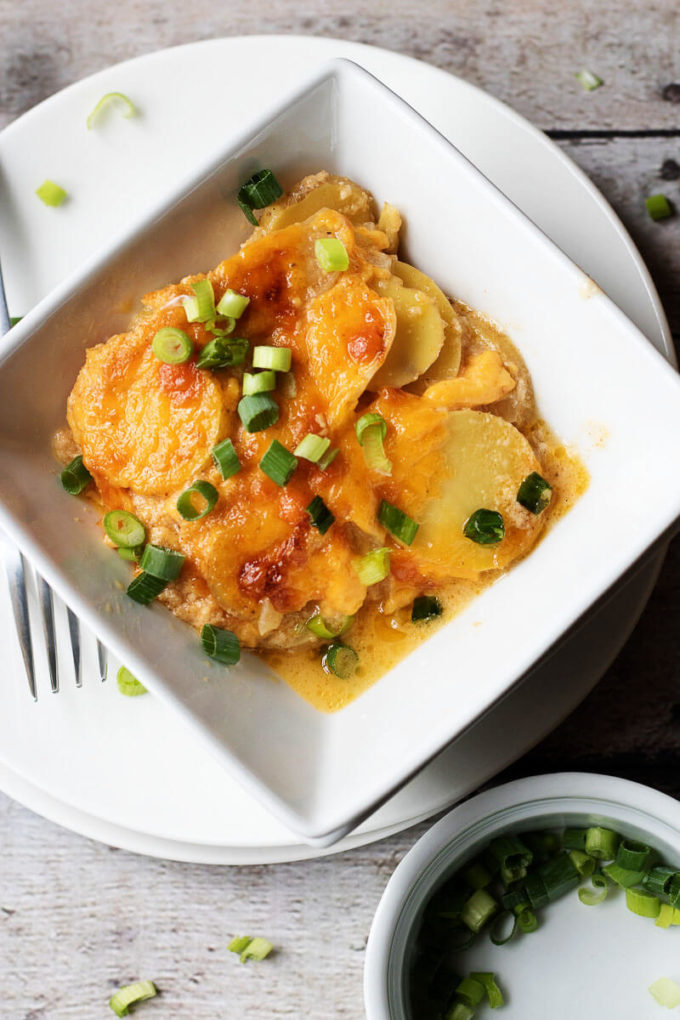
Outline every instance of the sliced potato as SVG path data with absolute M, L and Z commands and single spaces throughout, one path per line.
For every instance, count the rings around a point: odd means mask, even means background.
M 414 392 L 420 392 L 434 381 L 455 377 L 459 370 L 461 358 L 461 347 L 462 327 L 450 302 L 436 283 L 426 274 L 406 263 L 396 262 L 392 272 L 401 279 L 407 287 L 415 288 L 424 292 L 434 300 L 440 314 L 446 325 L 444 344 L 437 360 L 429 367 L 430 369 L 420 382 L 411 387 Z
M 399 234 L 402 224 L 402 219 L 400 213 L 391 203 L 384 202 L 377 225 L 379 230 L 382 230 L 386 235 L 388 243 L 386 251 L 390 253 L 396 253 L 399 245 Z
M 284 196 L 265 210 L 259 222 L 259 231 L 266 233 L 306 220 L 323 208 L 333 209 L 341 213 L 356 225 L 368 222 L 375 222 L 375 204 L 370 194 L 347 179 L 333 176 L 316 175 L 303 181 L 301 187 L 289 195 Z
M 414 558 L 425 575 L 437 579 L 474 578 L 484 571 L 503 568 L 530 549 L 543 525 L 544 515 L 533 515 L 518 503 L 516 497 L 520 484 L 528 474 L 541 468 L 528 442 L 516 428 L 500 417 L 484 412 L 461 410 L 448 415 L 449 432 L 445 456 L 448 469 L 441 478 L 440 492 L 425 507 L 417 536 L 411 548 Z M 498 511 L 504 517 L 505 537 L 496 545 L 479 545 L 464 536 L 463 527 L 472 513 L 481 508 Z
M 383 365 L 371 380 L 370 389 L 377 390 L 386 386 L 399 388 L 416 379 L 426 371 L 439 355 L 445 338 L 445 324 L 433 299 L 421 290 L 406 286 L 396 277 L 390 276 L 375 283 L 376 290 L 384 297 L 390 298 L 394 304 L 396 315 L 396 334 L 391 348 Z
M 494 404 L 512 392 L 516 385 L 515 379 L 507 370 L 498 351 L 492 350 L 485 350 L 470 359 L 462 373 L 453 378 L 434 383 L 423 393 L 423 398 L 436 405 L 453 410 Z

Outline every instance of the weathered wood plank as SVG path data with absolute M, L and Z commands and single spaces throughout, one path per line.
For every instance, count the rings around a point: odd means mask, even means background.
M 0 37 L 4 56 L 0 66 L 0 126 L 70 82 L 116 62 L 159 48 L 220 36 L 259 33 L 293 33 L 339 37 L 380 46 L 420 58 L 471 81 L 503 99 L 544 129 L 680 128 L 680 94 L 663 90 L 680 79 L 680 9 L 674 0 L 656 0 L 642 5 L 631 0 L 574 0 L 558 9 L 542 0 L 520 0 L 511 4 L 496 0 L 432 0 L 414 5 L 413 0 L 346 0 L 340 5 L 323 0 L 301 7 L 297 0 L 241 0 L 224 5 L 198 0 L 189 5 L 158 0 L 119 0 L 113 20 L 109 8 L 82 0 L 53 4 L 43 0 L 27 0 L 0 6 Z M 574 72 L 588 66 L 605 80 L 605 87 L 586 94 L 574 79 Z

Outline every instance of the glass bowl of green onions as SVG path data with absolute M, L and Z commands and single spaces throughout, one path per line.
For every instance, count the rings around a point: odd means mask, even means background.
M 365 1001 L 368 1020 L 473 1020 L 498 1015 L 500 1020 L 559 1020 L 576 1015 L 582 1020 L 638 1020 L 664 1016 L 663 1007 L 680 1009 L 680 803 L 643 785 L 612 777 L 577 772 L 525 778 L 485 792 L 455 808 L 422 837 L 398 866 L 386 889 L 371 927 L 365 966 Z

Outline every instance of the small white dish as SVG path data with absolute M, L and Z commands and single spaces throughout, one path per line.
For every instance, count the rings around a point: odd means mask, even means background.
M 356 66 L 339 60 L 282 107 L 271 111 L 223 157 L 179 186 L 174 201 L 155 210 L 36 308 L 16 329 L 0 371 L 0 448 L 5 466 L 0 483 L 0 518 L 55 588 L 159 697 L 174 706 L 237 778 L 292 830 L 320 846 L 338 839 L 475 719 L 485 712 L 675 519 L 680 509 L 680 474 L 674 440 L 680 421 L 678 378 L 635 329 L 571 262 L 443 138 L 398 98 Z M 73 501 L 57 490 L 48 437 L 63 421 L 65 399 L 87 347 L 126 325 L 127 313 L 111 311 L 162 282 L 211 265 L 246 234 L 232 199 L 238 183 L 259 165 L 272 165 L 286 183 L 320 166 L 354 177 L 406 214 L 410 257 L 449 289 L 499 321 L 517 341 L 532 370 L 543 414 L 566 441 L 579 447 L 593 477 L 589 492 L 529 558 L 356 702 L 332 717 L 314 712 L 251 657 L 229 673 L 204 662 L 194 634 L 159 607 L 140 612 L 114 586 L 127 580 L 126 570 L 101 545 L 93 514 L 82 508 L 74 521 Z M 431 195 L 445 181 L 447 203 L 437 202 L 434 217 Z M 606 442 L 586 450 L 594 426 Z M 453 646 L 457 668 L 453 684 L 448 671 Z M 640 414 L 633 422 L 630 393 Z
M 601 824 L 631 838 L 641 840 L 660 852 L 666 864 L 680 866 L 680 803 L 643 785 L 608 776 L 579 773 L 565 773 L 525 778 L 482 793 L 452 810 L 419 840 L 396 869 L 385 890 L 372 925 L 366 952 L 364 990 L 367 1020 L 417 1020 L 408 1009 L 408 973 L 421 915 L 434 889 L 498 834 Z M 536 933 L 495 948 L 484 935 L 461 957 L 464 969 L 495 972 L 506 997 L 502 1020 L 516 1020 L 547 1016 L 554 1020 L 567 1020 L 576 1015 L 583 1020 L 599 1020 L 603 1017 L 630 1020 L 665 1015 L 647 991 L 650 984 L 663 975 L 680 981 L 678 957 L 679 929 L 664 930 L 626 910 L 625 898 L 614 893 L 598 907 L 585 907 L 573 892 L 538 912 L 540 926 Z

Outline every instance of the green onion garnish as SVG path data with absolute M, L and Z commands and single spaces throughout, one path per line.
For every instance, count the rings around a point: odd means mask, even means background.
M 655 921 L 655 926 L 666 928 L 670 927 L 674 922 L 674 908 L 669 904 L 661 901 L 659 914 Z
M 316 636 L 325 640 L 330 640 L 342 636 L 351 626 L 354 620 L 354 616 L 346 616 L 338 626 L 331 627 L 324 619 L 319 612 L 306 621 L 306 627 Z
M 321 497 L 317 494 L 306 508 L 306 512 L 311 516 L 311 523 L 322 535 L 326 533 L 334 522 L 336 518 L 326 506 Z
M 244 396 L 238 403 L 237 412 L 245 429 L 250 433 L 261 431 L 275 424 L 279 416 L 279 408 L 275 400 L 267 393 Z
M 285 347 L 263 346 L 256 346 L 253 351 L 253 367 L 281 372 L 287 372 L 290 370 L 292 361 L 292 349 Z
M 660 902 L 658 898 L 644 889 L 630 888 L 626 888 L 626 903 L 629 910 L 639 916 L 651 918 L 657 918 L 660 911 Z
M 584 828 L 571 828 L 565 830 L 562 836 L 562 847 L 567 850 L 576 850 L 585 851 L 586 839 L 588 830 Z
M 219 496 L 218 490 L 210 483 L 204 480 L 198 480 L 178 497 L 176 507 L 182 518 L 188 521 L 197 521 L 202 519 L 214 509 Z M 197 495 L 203 502 L 203 506 L 197 506 L 195 499 Z
M 274 371 L 267 370 L 257 373 L 253 373 L 245 372 L 243 376 L 242 391 L 245 396 L 263 392 L 269 392 L 276 389 L 276 375 Z
M 318 462 L 318 467 L 323 470 L 326 470 L 339 454 L 339 448 L 331 448 L 322 456 Z
M 131 549 L 142 545 L 146 539 L 146 531 L 144 526 L 132 513 L 122 510 L 115 510 L 107 513 L 103 519 L 103 526 L 108 536 L 116 546 Z
M 80 495 L 93 479 L 88 469 L 84 466 L 82 455 L 77 455 L 62 471 L 60 475 L 60 480 L 62 485 L 66 492 L 72 495 Z
M 586 831 L 585 852 L 597 860 L 614 860 L 620 840 L 618 834 L 611 830 L 600 827 L 591 827 Z
M 117 551 L 120 558 L 126 561 L 138 563 L 140 560 L 143 553 L 143 546 L 140 546 L 132 548 L 119 547 Z
M 346 249 L 342 241 L 334 237 L 320 238 L 315 241 L 314 249 L 317 262 L 324 271 L 329 272 L 338 272 L 347 270 L 349 267 L 349 257 Z
M 490 1008 L 494 1009 L 504 1006 L 504 999 L 500 989 L 497 984 L 493 973 L 485 972 L 472 972 L 469 977 L 483 985 Z
M 594 874 L 591 879 L 591 887 L 586 886 L 579 888 L 578 895 L 580 902 L 588 906 L 596 905 L 604 901 L 608 894 L 609 884 L 606 876 L 601 874 Z
M 387 476 L 391 475 L 392 465 L 384 452 L 383 441 L 387 432 L 387 423 L 379 413 L 369 412 L 360 417 L 355 425 L 355 429 L 358 441 L 363 448 L 365 461 L 370 470 L 374 470 Z
M 301 440 L 294 452 L 297 457 L 301 457 L 313 463 L 318 463 L 330 446 L 330 439 L 309 433 Z
M 132 697 L 141 695 L 147 693 L 147 689 L 137 679 L 126 667 L 122 666 L 118 669 L 117 678 L 117 685 L 121 694 Z
M 324 669 L 331 672 L 341 679 L 349 679 L 355 672 L 358 666 L 359 659 L 357 653 L 350 647 L 340 642 L 335 642 L 328 647 L 322 661 Z
M 165 580 L 155 577 L 148 573 L 142 572 L 131 581 L 126 590 L 128 596 L 141 605 L 148 605 L 152 601 L 163 591 L 167 584 Z
M 466 1005 L 471 1008 L 475 1008 L 483 1001 L 485 994 L 485 988 L 483 984 L 471 976 L 465 978 L 459 983 L 455 989 L 455 995 Z
M 249 348 L 249 342 L 246 338 L 222 337 L 216 337 L 204 346 L 200 352 L 196 362 L 197 367 L 203 369 L 225 368 L 243 364 Z
M 394 536 L 407 545 L 411 545 L 418 531 L 419 525 L 394 505 L 383 499 L 380 504 L 377 516 L 379 523 Z
M 59 207 L 68 197 L 68 193 L 60 186 L 51 180 L 47 179 L 36 189 L 35 193 L 45 205 L 53 207 Z
M 586 91 L 592 91 L 603 85 L 603 80 L 598 76 L 589 70 L 585 69 L 575 73 L 575 77 Z
M 98 102 L 87 118 L 86 122 L 88 130 L 93 128 L 95 122 L 103 111 L 108 107 L 118 107 L 123 117 L 128 118 L 134 117 L 137 111 L 131 100 L 124 94 L 120 92 L 109 92 L 102 97 Z
M 661 977 L 650 985 L 648 990 L 654 999 L 662 1006 L 669 1008 L 674 1008 L 680 1005 L 680 985 L 670 978 L 665 977 Z
M 475 1014 L 473 1008 L 462 1002 L 456 1002 L 450 1010 L 447 1011 L 446 1020 L 473 1020 Z
M 651 218 L 656 221 L 665 219 L 671 217 L 674 212 L 673 207 L 667 198 L 664 194 L 658 193 L 645 198 L 645 205 L 648 213 Z
M 237 196 L 237 201 L 244 214 L 251 224 L 257 226 L 258 222 L 253 214 L 253 210 L 264 208 L 273 202 L 283 194 L 283 189 L 270 169 L 264 169 L 252 175 L 239 189 Z
M 501 878 L 506 885 L 524 877 L 527 872 L 527 867 L 532 863 L 533 854 L 518 837 L 510 835 L 496 838 L 489 845 L 487 855 L 494 859 L 500 867 Z
M 227 479 L 239 471 L 241 467 L 241 463 L 236 452 L 231 439 L 227 438 L 221 442 L 212 449 L 212 456 L 221 474 L 223 479 Z
M 383 547 L 372 551 L 353 561 L 353 565 L 361 583 L 368 587 L 384 580 L 390 572 L 390 548 Z
M 167 582 L 176 580 L 179 576 L 185 560 L 185 555 L 174 550 L 151 544 L 147 544 L 143 553 L 140 564 L 142 571 L 154 577 Z
M 614 861 L 602 868 L 603 874 L 614 883 L 623 888 L 631 887 L 639 884 L 643 881 L 644 874 L 644 870 L 634 870 L 622 868 Z
M 215 308 L 218 315 L 236 319 L 240 318 L 243 313 L 250 302 L 250 298 L 231 289 L 227 289 Z
M 201 633 L 201 640 L 203 648 L 208 656 L 228 666 L 236 664 L 240 658 L 240 643 L 238 637 L 231 631 L 208 624 L 203 626 Z
M 109 1005 L 118 1018 L 123 1017 L 129 1014 L 129 1006 L 154 997 L 157 995 L 157 990 L 153 982 L 148 980 L 144 980 L 124 987 L 118 990 L 109 1001 Z
M 591 876 L 595 869 L 595 860 L 583 851 L 579 850 L 570 850 L 569 856 L 580 877 L 587 878 Z
M 442 615 L 443 610 L 441 604 L 437 598 L 433 596 L 420 596 L 414 599 L 411 617 L 412 622 L 428 621 Z
M 238 936 L 231 940 L 227 948 L 230 951 L 239 954 L 241 963 L 245 963 L 246 959 L 253 959 L 260 961 L 266 958 L 273 949 L 272 943 L 261 937 L 252 938 L 249 936 Z
M 537 516 L 546 509 L 550 502 L 552 491 L 551 485 L 537 472 L 532 472 L 522 481 L 517 494 L 517 502 Z
M 207 322 L 216 318 L 216 312 L 213 287 L 211 282 L 207 277 L 190 284 L 194 293 L 194 298 L 189 298 L 183 301 L 188 322 Z
M 484 889 L 477 889 L 466 902 L 462 911 L 461 920 L 471 931 L 478 933 L 485 924 L 498 912 L 499 906 L 495 899 Z
M 181 329 L 170 327 L 164 327 L 157 331 L 152 342 L 152 350 L 156 358 L 162 362 L 169 364 L 179 364 L 187 361 L 193 354 L 194 346 L 190 337 Z
M 615 860 L 616 864 L 623 869 L 635 871 L 643 871 L 647 868 L 652 852 L 650 847 L 645 844 L 624 838 L 620 841 Z
M 473 513 L 464 524 L 463 532 L 465 537 L 481 545 L 490 545 L 499 543 L 504 537 L 505 532 L 503 518 L 499 512 L 492 510 L 481 508 Z
M 680 874 L 673 868 L 662 866 L 657 866 L 650 869 L 646 874 L 643 881 L 644 886 L 651 892 L 657 895 L 669 895 L 671 883 L 676 876 L 680 879 Z
M 298 466 L 298 459 L 278 441 L 274 439 L 260 461 L 259 467 L 270 479 L 280 486 L 285 486 L 289 481 Z
M 528 934 L 534 932 L 539 926 L 538 920 L 533 911 L 526 907 L 517 914 L 517 926 L 519 931 L 523 934 Z

